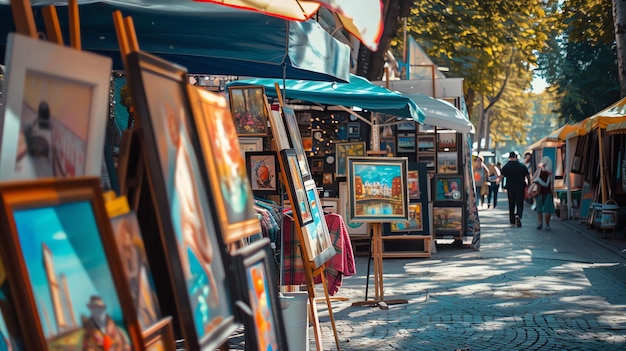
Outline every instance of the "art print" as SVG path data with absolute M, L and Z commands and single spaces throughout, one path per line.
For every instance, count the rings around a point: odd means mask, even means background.
M 252 86 L 248 87 L 229 87 L 228 93 L 232 114 L 238 135 L 257 135 L 262 136 L 267 135 L 267 122 L 269 115 L 265 94 L 263 86 Z
M 105 57 L 29 38 L 19 34 L 10 34 L 8 39 L 7 60 L 6 107 L 1 111 L 0 179 L 30 179 L 50 177 L 73 177 L 87 175 L 99 176 L 101 172 L 109 95 L 111 60 Z
M 440 201 L 449 200 L 458 201 L 462 200 L 461 176 L 451 176 L 435 175 L 435 201 Z
M 408 219 L 408 208 L 407 165 L 407 158 L 371 157 L 348 157 L 348 165 L 349 193 L 351 206 L 349 218 L 354 220 L 376 222 L 387 222 L 398 220 Z
M 245 159 L 240 153 L 236 129 L 225 99 L 218 95 L 190 85 L 189 94 L 194 104 L 194 119 L 204 158 L 204 163 L 207 168 L 213 203 L 213 209 L 217 211 L 222 234 L 224 241 L 228 244 L 262 231 L 253 204 L 253 193 L 247 170 Z
M 277 156 L 275 152 L 250 152 L 246 154 L 246 167 L 252 187 L 253 194 L 264 195 L 278 194 L 278 181 Z

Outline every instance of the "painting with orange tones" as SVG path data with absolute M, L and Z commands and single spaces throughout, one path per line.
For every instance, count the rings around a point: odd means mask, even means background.
M 241 239 L 261 232 L 260 222 L 256 216 L 252 188 L 248 175 L 245 159 L 240 150 L 237 130 L 227 103 L 224 97 L 197 87 L 189 86 L 189 96 L 192 102 L 193 117 L 202 150 L 203 159 L 206 166 L 211 196 L 209 200 L 213 202 L 213 208 L 218 214 L 218 222 L 222 236 L 227 244 L 233 243 Z
M 235 270 L 237 277 L 239 298 L 243 303 L 240 316 L 243 320 L 246 331 L 246 345 L 255 345 L 249 349 L 262 350 L 286 350 L 286 338 L 280 303 L 278 296 L 276 273 L 276 268 L 272 259 L 272 253 L 269 240 L 265 238 L 238 250 L 233 255 Z

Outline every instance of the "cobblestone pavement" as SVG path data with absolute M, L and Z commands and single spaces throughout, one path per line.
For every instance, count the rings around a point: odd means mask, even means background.
M 404 299 L 409 303 L 390 305 L 387 311 L 376 307 L 356 307 L 351 303 L 365 300 L 367 257 L 356 257 L 357 275 L 346 278 L 336 296 L 347 298 L 347 301 L 332 301 L 332 307 L 340 346 L 342 350 L 580 350 L 626 350 L 626 242 L 621 234 L 614 240 L 604 238 L 602 233 L 576 221 L 552 219 L 552 231 L 536 230 L 537 216 L 527 206 L 521 229 L 508 224 L 506 194 L 500 193 L 498 209 L 480 210 L 482 233 L 480 251 L 446 245 L 438 245 L 431 258 L 405 259 L 383 259 L 384 301 Z M 318 303 L 324 350 L 337 350 L 325 303 Z M 312 328 L 309 328 L 309 350 L 317 350 Z M 372 277 L 368 297 L 374 297 Z

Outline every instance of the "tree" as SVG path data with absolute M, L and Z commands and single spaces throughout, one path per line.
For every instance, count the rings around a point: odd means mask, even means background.
M 456 0 L 452 1 L 438 0 L 423 0 L 411 9 L 411 15 L 408 20 L 408 31 L 424 48 L 429 56 L 438 64 L 449 68 L 451 76 L 464 78 L 464 86 L 465 98 L 474 123 L 477 127 L 476 135 L 501 133 L 493 130 L 488 133 L 483 133 L 485 126 L 503 126 L 507 124 L 492 121 L 504 116 L 492 111 L 510 87 L 509 95 L 528 90 L 532 77 L 532 71 L 536 61 L 535 53 L 543 48 L 551 20 L 545 14 L 544 7 L 553 1 L 529 0 Z M 519 111 L 519 115 L 510 117 L 524 120 L 526 113 Z M 507 88 L 514 76 L 516 84 Z M 394 42 L 397 46 L 402 45 L 401 38 Z
M 618 73 L 620 85 L 620 97 L 626 97 L 626 5 L 623 0 L 612 0 L 614 29 L 616 40 L 616 44 L 618 63 Z

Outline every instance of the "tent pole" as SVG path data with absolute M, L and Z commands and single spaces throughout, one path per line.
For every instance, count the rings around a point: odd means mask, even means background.
M 597 130 L 599 146 L 599 152 L 600 174 L 600 182 L 602 198 L 602 203 L 604 204 L 608 199 L 606 198 L 606 194 L 604 174 L 604 157 L 603 146 L 601 128 L 598 127 Z

